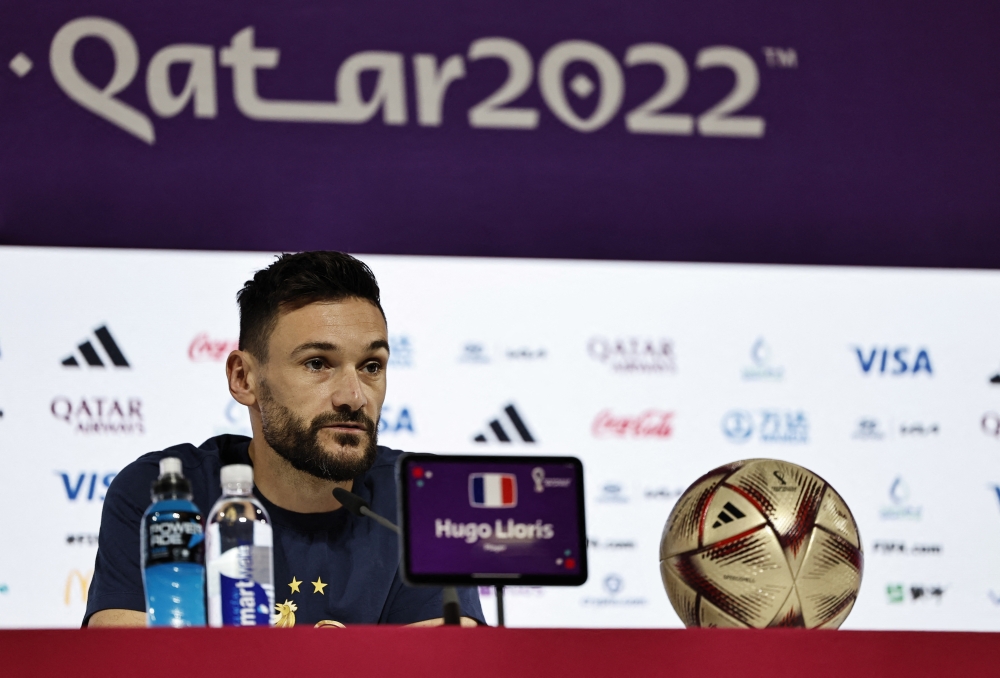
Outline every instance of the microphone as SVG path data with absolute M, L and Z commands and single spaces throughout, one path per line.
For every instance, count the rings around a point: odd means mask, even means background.
M 335 487 L 332 494 L 352 515 L 368 517 L 399 535 L 401 533 L 399 527 L 387 519 L 371 510 L 370 506 L 363 498 L 340 487 Z M 442 589 L 443 597 L 443 617 L 445 625 L 460 625 L 461 610 L 460 603 L 456 589 L 451 586 L 447 586 Z
M 347 510 L 357 516 L 365 516 L 373 520 L 380 525 L 389 529 L 399 535 L 399 526 L 374 512 L 365 500 L 352 492 L 348 491 L 341 487 L 334 487 L 333 492 L 333 498 L 340 502 Z M 441 591 L 441 601 L 444 608 L 443 613 L 444 623 L 450 626 L 462 623 L 462 608 L 458 598 L 458 593 L 453 586 L 445 586 Z
M 387 519 L 372 511 L 368 503 L 363 499 L 357 495 L 348 491 L 341 487 L 338 487 L 333 490 L 333 495 L 348 511 L 357 516 L 367 516 L 386 528 L 391 530 L 397 534 L 401 533 L 399 527 Z

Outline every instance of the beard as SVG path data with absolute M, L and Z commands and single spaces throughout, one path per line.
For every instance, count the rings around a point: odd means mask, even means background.
M 276 401 L 266 382 L 261 382 L 260 405 L 263 437 L 270 447 L 296 469 L 323 480 L 342 482 L 351 480 L 368 471 L 374 463 L 377 452 L 377 423 L 360 410 L 326 412 L 318 415 L 308 424 L 286 407 Z M 320 431 L 325 427 L 344 423 L 361 423 L 365 429 L 365 434 L 336 433 L 334 439 L 336 443 L 347 450 L 347 454 L 338 455 L 327 451 L 319 440 Z M 364 445 L 359 455 L 349 453 Z

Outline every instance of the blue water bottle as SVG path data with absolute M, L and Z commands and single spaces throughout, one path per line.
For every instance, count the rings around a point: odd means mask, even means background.
M 152 504 L 143 515 L 140 539 L 142 547 L 141 562 L 147 613 L 147 625 L 151 627 L 165 626 L 170 627 L 205 626 L 206 621 L 204 591 L 205 575 L 203 522 L 201 512 L 193 502 L 190 482 L 183 477 L 181 459 L 169 457 L 160 460 L 160 476 L 152 485 Z

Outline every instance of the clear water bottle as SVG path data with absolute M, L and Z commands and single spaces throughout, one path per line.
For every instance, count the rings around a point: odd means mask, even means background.
M 206 535 L 208 606 L 209 624 L 214 627 L 227 626 L 265 626 L 271 624 L 274 608 L 273 561 L 272 550 L 273 538 L 270 520 L 264 508 L 253 496 L 253 471 L 250 465 L 234 464 L 221 467 L 222 496 L 213 507 L 209 515 Z
M 160 460 L 160 476 L 152 485 L 152 504 L 143 515 L 141 526 L 141 560 L 148 626 L 184 627 L 205 625 L 204 568 L 204 537 L 201 510 L 193 503 L 190 482 L 183 477 L 181 459 L 170 457 Z

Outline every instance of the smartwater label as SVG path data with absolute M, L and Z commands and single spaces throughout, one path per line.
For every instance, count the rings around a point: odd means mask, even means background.
M 271 604 L 270 599 L 262 586 L 251 579 L 241 578 L 231 578 L 221 573 L 220 578 L 221 595 L 220 600 L 220 609 L 222 625 L 227 626 L 246 626 L 269 625 Z M 241 551 L 249 551 L 251 547 L 237 547 Z M 246 555 L 247 560 L 251 557 Z M 244 557 L 241 553 L 240 558 Z
M 206 569 L 208 594 L 209 622 L 210 626 L 244 626 L 269 625 L 274 608 L 274 594 L 271 567 L 271 527 L 257 523 L 253 530 L 253 544 L 247 540 L 239 542 L 220 532 L 227 532 L 226 528 L 214 523 L 208 527 L 208 540 L 212 547 Z M 222 545 L 229 546 L 226 550 L 218 553 Z

